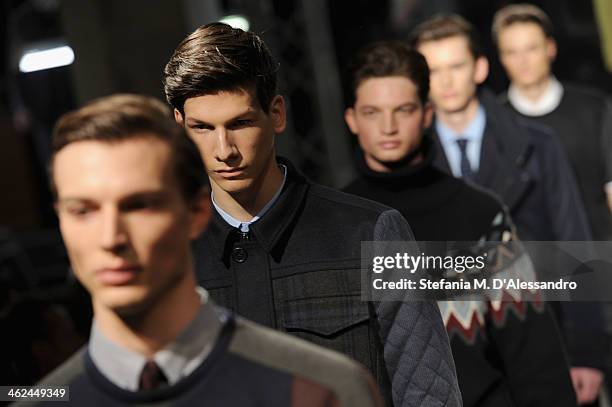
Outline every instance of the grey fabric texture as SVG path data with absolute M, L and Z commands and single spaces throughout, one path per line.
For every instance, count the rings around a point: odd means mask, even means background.
M 374 393 L 377 387 L 371 375 L 361 366 L 342 354 L 319 347 L 307 342 L 258 325 L 238 317 L 235 333 L 229 348 L 230 352 L 238 354 L 245 358 L 266 366 L 311 380 L 333 390 L 343 406 L 360 407 L 370 407 L 380 405 L 379 395 Z
M 407 301 L 403 302 L 395 301 L 391 302 L 378 302 L 376 312 L 380 325 L 380 336 L 386 339 L 384 347 L 384 356 L 392 386 L 393 401 L 396 405 L 429 407 L 440 406 L 462 406 L 462 400 L 456 376 L 456 371 L 448 338 L 438 307 L 434 302 Z M 409 251 L 416 252 L 417 247 L 409 225 L 397 210 L 388 210 L 380 215 L 375 227 L 374 235 L 375 241 L 400 241 L 405 242 Z

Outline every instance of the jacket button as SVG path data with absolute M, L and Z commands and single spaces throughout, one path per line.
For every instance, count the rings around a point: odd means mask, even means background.
M 232 258 L 235 262 L 240 263 L 242 263 L 246 261 L 248 257 L 248 253 L 247 252 L 244 248 L 241 247 L 237 247 L 233 249 L 232 254 Z

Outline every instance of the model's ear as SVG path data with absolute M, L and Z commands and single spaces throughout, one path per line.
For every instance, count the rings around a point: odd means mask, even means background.
M 286 126 L 286 109 L 284 99 L 282 95 L 276 95 L 272 100 L 270 104 L 269 111 L 269 115 L 272 120 L 273 127 L 275 134 L 280 134 L 285 130 Z
M 476 84 L 480 85 L 487 79 L 489 71 L 489 64 L 487 58 L 483 56 L 481 56 L 476 59 L 475 64 L 474 79 Z
M 179 125 L 183 126 L 184 124 L 184 120 L 182 115 L 178 109 L 174 108 L 173 113 L 174 111 L 174 116 L 175 120 Z
M 557 53 L 557 47 L 556 42 L 554 39 L 550 38 L 547 41 L 546 50 L 548 58 L 551 63 L 556 59 Z
M 352 107 L 348 107 L 345 111 L 344 115 L 345 121 L 351 132 L 356 135 L 358 134 L 358 128 L 355 115 L 356 115 L 355 109 Z
M 196 239 L 207 227 L 212 215 L 212 208 L 209 188 L 202 188 L 201 190 L 191 203 L 190 212 L 190 225 L 189 236 L 191 240 Z
M 429 128 L 431 126 L 433 117 L 433 107 L 431 102 L 427 102 L 424 107 L 424 111 L 422 128 L 425 129 Z

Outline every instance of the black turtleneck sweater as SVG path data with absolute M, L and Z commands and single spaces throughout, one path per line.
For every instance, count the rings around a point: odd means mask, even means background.
M 408 164 L 389 173 L 375 172 L 366 165 L 361 152 L 357 153 L 356 162 L 361 176 L 346 187 L 343 191 L 383 203 L 398 210 L 408 221 L 418 241 L 473 241 L 479 239 L 489 227 L 494 217 L 503 210 L 498 200 L 488 193 L 467 184 L 462 180 L 448 175 L 431 165 L 433 154 L 433 147 L 430 142 L 426 142 L 427 146 L 424 150 L 424 158 L 419 164 L 412 166 Z
M 527 303 L 515 300 L 493 305 L 490 301 L 447 301 L 438 303 L 451 341 L 451 346 L 456 365 L 459 384 L 465 407 L 542 406 L 575 406 L 575 398 L 560 337 L 550 312 L 542 303 Z M 440 171 L 433 166 L 434 145 L 427 136 L 421 145 L 422 161 L 415 165 L 404 163 L 389 173 L 375 172 L 368 167 L 361 152 L 357 152 L 356 161 L 361 176 L 347 186 L 343 191 L 383 203 L 396 209 L 408 220 L 417 241 L 476 241 L 481 238 L 493 240 L 493 230 L 513 230 L 512 225 L 501 203 L 492 195 Z

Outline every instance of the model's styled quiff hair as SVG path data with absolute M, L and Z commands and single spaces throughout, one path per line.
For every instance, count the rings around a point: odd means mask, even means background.
M 492 26 L 492 36 L 495 43 L 497 43 L 500 31 L 504 28 L 516 23 L 533 23 L 539 25 L 547 38 L 552 38 L 553 34 L 553 26 L 549 17 L 543 10 L 532 4 L 513 4 L 498 10 L 494 16 Z
M 53 194 L 57 198 L 53 175 L 53 163 L 57 153 L 70 144 L 85 141 L 98 141 L 108 143 L 116 143 L 135 138 L 152 137 L 167 142 L 172 151 L 172 157 L 176 178 L 185 199 L 190 202 L 208 185 L 208 181 L 201 156 L 197 147 L 172 117 L 170 110 L 164 103 L 152 97 L 130 94 L 117 94 L 92 101 L 79 109 L 65 114 L 58 120 L 53 131 L 52 148 L 52 155 L 49 166 L 49 177 Z
M 383 77 L 400 76 L 410 79 L 417 87 L 419 99 L 424 106 L 427 102 L 429 90 L 429 69 L 425 59 L 421 54 L 413 49 L 407 44 L 397 41 L 382 41 L 367 45 L 360 50 L 350 65 L 351 93 L 350 105 L 355 104 L 356 92 L 360 84 L 367 79 Z
M 435 41 L 457 36 L 461 36 L 467 39 L 469 49 L 475 59 L 483 55 L 480 37 L 475 27 L 461 16 L 454 14 L 438 14 L 416 26 L 412 31 L 409 37 L 409 41 L 413 47 L 418 48 L 421 44 L 431 41 Z
M 168 103 L 184 115 L 184 104 L 187 99 L 224 91 L 249 90 L 254 89 L 261 108 L 267 114 L 272 100 L 277 92 L 277 76 L 278 66 L 267 46 L 258 35 L 238 29 L 222 23 L 211 23 L 197 29 L 180 43 L 164 69 L 164 89 Z

